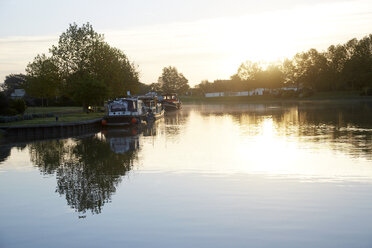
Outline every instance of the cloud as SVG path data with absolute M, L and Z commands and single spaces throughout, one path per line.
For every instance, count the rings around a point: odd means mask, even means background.
M 32 61 L 38 54 L 44 53 L 48 53 L 48 50 L 52 45 L 57 43 L 58 35 L 53 36 L 49 36 L 27 37 L 11 37 L 0 39 L 0 82 L 4 80 L 6 75 L 13 73 L 25 73 L 25 69 L 28 63 Z

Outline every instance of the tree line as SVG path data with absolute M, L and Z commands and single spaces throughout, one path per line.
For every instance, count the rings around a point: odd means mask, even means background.
M 360 91 L 364 94 L 372 95 L 372 34 L 371 34 L 359 40 L 355 38 L 350 40 L 344 44 L 332 45 L 325 51 L 320 52 L 315 49 L 311 49 L 305 52 L 298 53 L 290 59 L 288 58 L 283 61 L 269 64 L 265 66 L 261 63 L 249 61 L 242 63 L 239 67 L 236 74 L 232 75 L 230 80 L 215 80 L 214 82 L 204 81 L 194 87 L 194 92 L 198 94 L 204 94 L 208 92 L 237 91 L 244 91 L 256 88 L 266 88 L 295 87 L 310 90 L 315 92 L 326 91 Z

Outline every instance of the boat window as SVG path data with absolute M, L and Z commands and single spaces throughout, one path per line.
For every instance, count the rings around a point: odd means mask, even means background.
M 127 102 L 128 104 L 128 110 L 130 111 L 134 111 L 136 108 L 134 101 L 129 101 Z
M 111 105 L 111 111 L 113 112 L 117 112 L 126 111 L 128 108 L 128 103 L 126 102 L 123 102 L 119 103 L 115 103 Z

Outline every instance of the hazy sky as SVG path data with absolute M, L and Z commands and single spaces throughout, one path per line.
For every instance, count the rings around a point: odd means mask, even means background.
M 296 52 L 300 52 L 310 48 L 325 49 L 332 44 L 343 43 L 355 37 L 360 38 L 372 32 L 372 0 L 341 1 L 337 0 L 286 0 L 282 1 L 268 0 L 255 1 L 251 0 L 195 0 L 181 1 L 173 0 L 89 1 L 67 0 L 62 1 L 40 0 L 0 0 L 0 83 L 9 73 L 24 73 L 24 68 L 39 53 L 47 53 L 52 44 L 56 44 L 60 34 L 67 29 L 69 24 L 75 22 L 79 24 L 90 22 L 98 33 L 104 33 L 107 43 L 122 50 L 138 65 L 142 82 L 147 83 L 156 82 L 161 73 L 163 67 L 173 65 L 188 78 L 192 86 L 203 80 L 227 79 L 236 72 L 239 65 L 246 60 L 261 61 L 271 61 L 293 56 Z

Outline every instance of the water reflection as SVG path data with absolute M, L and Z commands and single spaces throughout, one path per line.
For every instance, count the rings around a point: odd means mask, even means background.
M 341 105 L 305 103 L 287 104 L 185 105 L 182 111 L 166 115 L 164 119 L 142 129 L 108 130 L 74 138 L 21 143 L 4 144 L 0 146 L 0 197 L 2 204 L 0 215 L 0 247 L 46 247 L 50 246 L 65 247 L 81 244 L 92 247 L 110 245 L 117 248 L 125 244 L 130 247 L 207 247 L 246 247 L 248 243 L 255 247 L 370 247 L 372 188 L 371 105 L 367 102 L 350 102 Z M 90 213 L 101 215 L 81 221 L 75 221 L 76 214 L 83 218 Z M 66 205 L 77 212 L 73 214 L 66 210 Z M 92 237 L 92 233 L 100 233 L 99 238 Z
M 123 129 L 107 130 L 78 138 L 47 140 L 30 143 L 4 144 L 0 146 L 0 163 L 4 164 L 11 155 L 11 148 L 24 149 L 27 144 L 30 160 L 43 175 L 56 175 L 57 183 L 56 192 L 65 197 L 69 206 L 80 213 L 90 212 L 94 214 L 100 213 L 104 205 L 110 201 L 118 186 L 137 161 L 140 152 L 142 170 L 185 171 L 201 171 L 229 173 L 235 172 L 281 174 L 308 175 L 320 177 L 341 176 L 347 175 L 372 177 L 372 169 L 368 163 L 372 158 L 372 122 L 370 118 L 372 111 L 372 104 L 368 102 L 357 102 L 350 104 L 316 104 L 312 103 L 280 104 L 201 105 L 186 105 L 182 111 L 167 113 L 164 119 L 138 129 Z
M 107 131 L 91 136 L 75 139 L 36 142 L 29 145 L 30 156 L 32 163 L 36 165 L 43 174 L 56 174 L 57 182 L 56 192 L 65 196 L 68 205 L 80 213 L 84 213 L 89 210 L 94 214 L 101 213 L 104 204 L 111 201 L 111 197 L 115 192 L 123 177 L 131 170 L 139 148 L 139 141 L 137 133 L 134 135 L 126 130 L 115 130 L 113 131 Z
M 199 108 L 199 113 L 207 118 L 227 116 L 231 118 L 242 131 L 242 136 L 258 136 L 270 132 L 277 137 L 284 137 L 288 139 L 287 141 L 296 142 L 300 147 L 305 148 L 310 144 L 319 143 L 319 145 L 355 157 L 359 157 L 372 160 L 372 102 L 356 102 L 339 104 L 315 103 L 305 103 L 296 104 L 251 104 L 229 105 L 204 105 Z M 189 111 L 193 112 L 192 107 Z
M 11 147 L 9 146 L 0 146 L 0 163 L 6 160 L 10 155 L 11 151 Z

